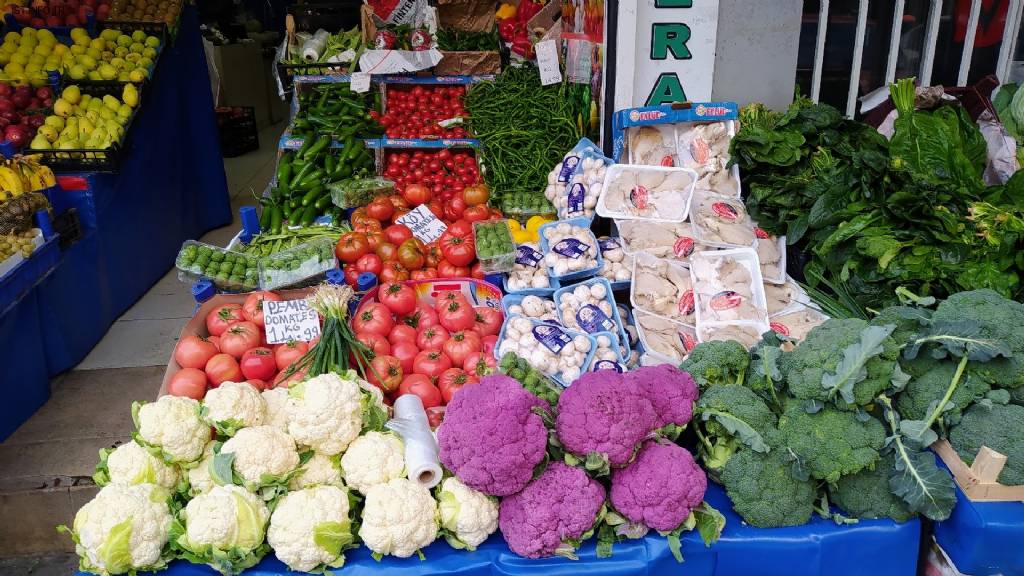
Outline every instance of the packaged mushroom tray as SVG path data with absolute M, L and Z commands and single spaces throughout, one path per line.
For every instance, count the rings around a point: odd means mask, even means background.
M 499 359 L 509 352 L 515 353 L 524 359 L 534 368 L 553 378 L 563 386 L 569 385 L 588 369 L 597 347 L 596 339 L 589 335 L 554 324 L 531 319 L 523 316 L 511 316 L 504 324 L 495 349 L 495 357 Z
M 556 306 L 554 301 L 550 296 L 508 294 L 502 298 L 502 307 L 506 318 L 518 315 L 534 320 L 551 323 L 560 324 Z
M 613 162 L 602 155 L 600 150 L 590 139 L 582 138 L 549 173 L 545 196 L 555 208 L 558 219 L 565 219 L 581 217 L 592 219 L 605 176 L 606 167 Z
M 604 370 L 611 370 L 617 372 L 625 372 L 628 368 L 628 357 L 622 355 L 622 347 L 618 335 L 612 332 L 598 332 L 590 335 L 595 339 L 596 349 L 590 365 L 589 370 L 593 372 Z
M 661 258 L 672 259 L 685 263 L 689 261 L 690 256 L 696 252 L 715 249 L 697 242 L 692 226 L 689 222 L 672 223 L 643 220 L 618 220 L 613 221 L 618 231 L 620 243 L 625 254 L 629 256 L 642 252 Z
M 512 269 L 503 279 L 504 291 L 508 294 L 518 294 L 549 295 L 561 286 L 557 279 L 549 276 L 547 268 L 544 263 L 544 257 L 539 244 L 533 242 L 520 244 L 516 247 L 516 251 Z
M 813 328 L 825 322 L 829 317 L 814 307 L 798 304 L 770 318 L 770 326 L 772 330 L 781 335 L 798 342 L 802 341 Z
M 639 356 L 639 364 L 645 366 L 666 363 L 677 364 L 686 358 L 697 344 L 696 330 L 691 326 L 669 320 L 663 317 L 634 309 L 634 317 L 640 345 L 645 352 Z
M 743 203 L 740 199 L 698 190 L 693 193 L 690 210 L 690 219 L 696 239 L 704 245 L 722 248 L 754 247 L 758 241 L 755 227 Z
M 606 218 L 625 219 L 635 219 L 639 218 L 665 222 L 684 222 L 687 218 L 691 199 L 696 181 L 696 173 L 691 170 L 679 168 L 614 164 L 607 169 L 603 189 L 597 203 L 597 214 Z
M 738 166 L 729 167 L 729 147 L 736 130 L 734 120 L 711 122 L 689 122 L 631 127 L 625 132 L 629 164 L 682 167 L 693 170 L 697 176 L 696 188 L 734 197 L 740 196 L 740 175 Z
M 786 266 L 786 236 L 772 237 L 759 227 L 755 227 L 756 244 L 755 248 L 758 256 L 762 277 L 766 283 L 777 284 L 783 284 L 787 281 Z
M 637 253 L 634 258 L 633 280 L 630 293 L 630 299 L 635 311 L 641 311 L 693 327 L 696 323 L 694 290 L 690 272 L 685 266 L 672 260 L 660 259 L 645 253 Z
M 604 265 L 598 274 L 609 282 L 613 290 L 623 290 L 628 289 L 632 278 L 633 257 L 625 253 L 620 237 L 604 237 L 597 238 Z
M 764 288 L 767 309 L 769 318 L 806 306 L 816 307 L 810 297 L 796 281 L 787 276 L 786 281 L 781 284 L 765 283 Z
M 695 313 L 698 339 L 702 341 L 729 338 L 722 334 L 735 333 L 735 339 L 747 344 L 751 332 L 756 334 L 753 343 L 760 339 L 760 335 L 769 330 L 767 305 L 764 286 L 756 252 L 751 249 L 731 249 L 726 250 L 703 252 L 691 258 L 690 266 L 695 302 Z
M 603 265 L 603 261 L 596 237 L 590 229 L 590 221 L 582 217 L 570 220 L 551 222 L 540 227 L 540 245 L 544 258 L 544 263 L 551 277 L 561 282 L 581 279 L 597 274 Z
M 593 334 L 600 332 L 615 332 L 622 347 L 620 356 L 629 356 L 628 336 L 616 305 L 610 284 L 605 278 L 593 278 L 574 285 L 561 288 L 554 293 L 554 299 L 560 323 L 567 328 Z

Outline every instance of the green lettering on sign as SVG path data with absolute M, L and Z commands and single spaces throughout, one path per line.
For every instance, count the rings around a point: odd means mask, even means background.
M 687 97 L 676 73 L 662 73 L 652 89 L 644 105 L 651 106 L 687 101 Z
M 692 4 L 692 0 L 655 0 L 655 8 L 691 8 L 693 3 Z
M 686 45 L 691 36 L 690 27 L 683 23 L 653 23 L 652 28 L 652 38 L 650 54 L 650 60 L 666 60 L 669 51 L 676 60 L 684 60 L 691 59 L 692 55 Z

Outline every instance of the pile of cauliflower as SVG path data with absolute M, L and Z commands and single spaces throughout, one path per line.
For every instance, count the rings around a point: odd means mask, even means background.
M 406 478 L 405 446 L 400 436 L 384 429 L 387 413 L 380 391 L 350 371 L 344 374 L 323 374 L 286 387 L 259 391 L 248 383 L 226 382 L 208 392 L 203 401 L 167 395 L 152 403 L 136 403 L 132 410 L 137 430 L 132 441 L 101 452 L 94 479 L 102 488 L 96 497 L 80 509 L 68 531 L 74 540 L 82 571 L 107 575 L 159 570 L 176 558 L 210 566 L 223 575 L 239 574 L 272 551 L 290 570 L 319 573 L 343 566 L 345 550 L 364 544 L 376 558 L 386 555 L 409 558 L 441 536 L 457 548 L 475 548 L 497 529 L 498 502 L 450 477 L 432 491 Z

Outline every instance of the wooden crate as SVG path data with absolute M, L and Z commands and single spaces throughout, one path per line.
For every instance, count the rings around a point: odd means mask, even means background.
M 930 448 L 937 453 L 952 473 L 957 483 L 968 499 L 975 502 L 1024 501 L 1024 486 L 1009 486 L 998 483 L 997 479 L 1007 460 L 1006 456 L 982 445 L 971 466 L 965 463 L 947 440 L 943 439 L 933 444 Z

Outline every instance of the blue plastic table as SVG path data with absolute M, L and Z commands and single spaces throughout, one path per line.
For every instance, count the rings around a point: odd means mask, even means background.
M 841 526 L 816 517 L 805 526 L 775 529 L 759 529 L 743 525 L 720 487 L 713 485 L 708 488 L 707 500 L 726 515 L 727 525 L 719 542 L 706 548 L 696 533 L 689 533 L 683 539 L 682 552 L 685 562 L 679 565 L 671 554 L 664 538 L 657 536 L 615 544 L 612 558 L 597 559 L 593 540 L 580 550 L 578 561 L 555 558 L 533 560 L 521 558 L 510 552 L 499 534 L 494 535 L 474 552 L 454 550 L 441 540 L 423 550 L 427 560 L 386 558 L 374 562 L 365 546 L 347 553 L 345 566 L 334 573 L 349 576 L 376 576 L 401 573 L 405 576 L 432 576 L 446 574 L 478 576 L 530 574 L 565 575 L 585 573 L 594 576 L 682 574 L 689 576 L 851 576 L 913 576 L 916 572 L 920 524 L 917 519 L 900 525 L 890 521 L 865 521 L 849 526 Z M 286 576 L 293 573 L 274 557 L 268 557 L 255 567 L 245 572 L 246 576 Z M 206 566 L 177 561 L 161 574 L 168 576 L 211 576 L 217 573 Z
M 950 517 L 945 521 L 934 524 L 934 536 L 937 543 L 944 549 L 959 571 L 973 576 L 1006 575 L 1024 575 L 1024 502 L 971 502 L 957 486 L 957 503 Z
M 0 319 L 0 333 L 6 341 L 4 365 L 10 367 L 3 377 L 5 401 L 0 409 L 0 440 L 4 439 L 46 401 L 49 391 L 49 378 L 74 366 L 88 354 L 114 321 L 166 273 L 183 241 L 231 222 L 231 212 L 207 70 L 195 7 L 185 6 L 176 44 L 166 47 L 133 126 L 124 161 L 118 174 L 80 174 L 85 185 L 83 190 L 57 192 L 54 199 L 56 211 L 77 208 L 84 237 L 62 254 L 62 260 L 52 275 Z M 29 337 L 14 336 L 26 330 Z

